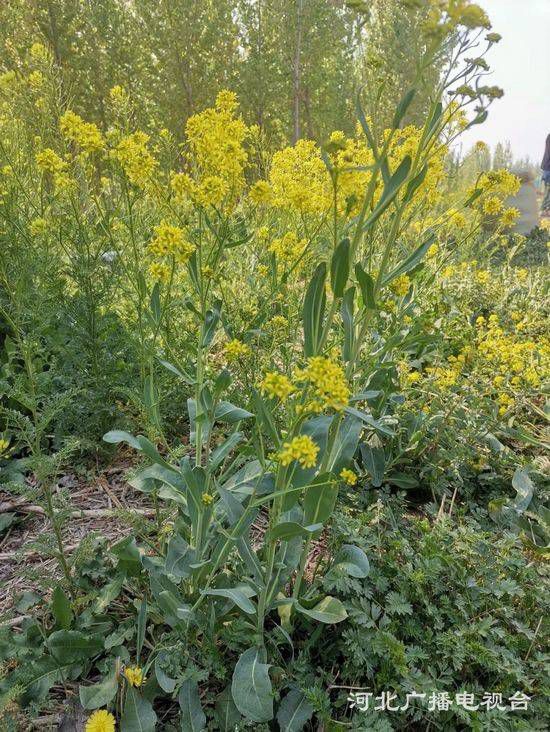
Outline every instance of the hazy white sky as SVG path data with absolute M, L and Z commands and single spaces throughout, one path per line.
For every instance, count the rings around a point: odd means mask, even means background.
M 469 130 L 463 137 L 463 148 L 466 149 L 477 140 L 482 139 L 493 147 L 498 142 L 510 141 L 515 158 L 529 157 L 537 166 L 542 158 L 546 136 L 550 133 L 550 0 L 477 0 L 486 11 L 492 22 L 492 30 L 501 34 L 503 39 L 488 52 L 487 59 L 494 73 L 486 79 L 488 84 L 496 84 L 504 89 L 506 95 L 493 103 L 486 122 Z

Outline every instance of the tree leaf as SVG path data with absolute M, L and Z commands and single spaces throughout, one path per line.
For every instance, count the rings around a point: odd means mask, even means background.
M 198 732 L 206 727 L 206 717 L 202 708 L 197 683 L 186 679 L 183 683 L 178 694 L 178 700 L 181 710 L 181 732 Z
M 120 724 L 120 732 L 154 732 L 156 724 L 157 717 L 150 702 L 142 697 L 138 691 L 132 686 L 128 686 L 126 693 L 126 697 L 123 714 Z
M 298 603 L 294 604 L 297 611 L 322 623 L 327 624 L 335 624 L 341 622 L 347 618 L 347 613 L 341 601 L 331 596 L 326 596 L 318 603 L 314 607 L 310 609 L 304 607 Z
M 266 662 L 266 653 L 265 648 L 253 647 L 242 653 L 234 669 L 231 689 L 233 699 L 237 708 L 242 715 L 255 722 L 267 722 L 273 718 L 273 693 L 268 671 L 270 666 Z
M 314 711 L 313 707 L 307 700 L 304 694 L 298 689 L 294 688 L 283 698 L 280 704 L 277 715 L 277 719 L 281 732 L 300 732 L 312 716 Z
M 57 625 L 62 629 L 68 630 L 70 627 L 73 619 L 73 615 L 70 600 L 63 590 L 61 586 L 57 585 L 54 590 L 52 596 L 51 609 Z

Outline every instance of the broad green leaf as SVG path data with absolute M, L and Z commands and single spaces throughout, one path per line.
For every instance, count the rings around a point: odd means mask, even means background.
M 126 574 L 130 576 L 136 576 L 140 574 L 142 565 L 141 560 L 141 554 L 136 544 L 134 537 L 130 536 L 123 539 L 111 547 L 111 551 L 118 559 L 118 568 Z
M 216 300 L 213 304 L 212 308 L 206 312 L 203 331 L 202 346 L 204 347 L 209 346 L 213 339 L 216 330 L 220 320 L 222 303 L 221 300 Z
M 320 475 L 305 489 L 303 502 L 304 516 L 304 521 L 308 526 L 322 524 L 329 518 L 333 511 L 338 493 L 338 484 L 328 472 Z
M 145 597 L 143 597 L 138 614 L 137 621 L 136 648 L 136 659 L 138 666 L 140 662 L 140 657 L 145 637 L 147 614 L 147 601 Z
M 164 661 L 170 660 L 170 654 L 166 651 L 162 651 L 156 656 L 154 666 L 156 679 L 162 690 L 169 694 L 171 694 L 175 689 L 177 681 L 169 676 L 164 670 L 162 666 Z
M 230 424 L 241 420 L 250 418 L 254 416 L 251 412 L 235 406 L 228 402 L 222 401 L 216 406 L 214 414 L 214 420 Z
M 341 315 L 344 333 L 343 358 L 346 362 L 350 360 L 354 346 L 355 340 L 354 313 L 354 309 L 355 287 L 350 287 L 345 292 L 342 300 L 341 309 Z
M 244 586 L 243 587 L 211 589 L 203 591 L 203 594 L 210 596 L 216 596 L 228 598 L 244 612 L 248 614 L 256 614 L 256 608 L 249 598 L 250 597 L 257 593 Z
M 512 485 L 516 492 L 516 498 L 511 502 L 510 507 L 514 509 L 517 513 L 522 513 L 527 510 L 533 497 L 535 487 L 526 470 L 521 468 L 517 468 L 512 479 Z
M 74 630 L 61 630 L 53 632 L 48 638 L 47 645 L 50 651 L 59 663 L 64 663 L 73 662 L 84 659 L 90 658 L 98 654 L 103 648 L 103 640 L 98 636 L 88 635 L 80 631 Z
M 120 724 L 120 732 L 154 732 L 156 725 L 157 717 L 150 702 L 142 697 L 140 693 L 132 686 L 128 686 L 126 693 L 126 698 L 123 713 Z
M 191 375 L 190 375 L 182 369 L 167 361 L 159 359 L 160 364 L 166 369 L 177 376 L 186 383 L 191 385 L 195 383 L 195 381 Z
M 327 463 L 327 469 L 335 475 L 339 475 L 343 468 L 348 467 L 356 452 L 363 426 L 361 421 L 352 415 L 348 415 L 341 421 L 334 422 L 338 427 Z
M 307 357 L 317 355 L 321 337 L 326 301 L 325 283 L 326 277 L 326 264 L 323 262 L 317 266 L 306 292 L 303 307 L 304 353 Z
M 333 254 L 331 262 L 331 285 L 333 293 L 335 297 L 342 297 L 346 286 L 349 274 L 350 264 L 349 258 L 350 254 L 350 244 L 349 239 L 344 238 L 337 246 Z
M 386 481 L 391 484 L 396 485 L 400 488 L 407 490 L 413 489 L 419 485 L 419 481 L 412 476 L 405 473 L 395 472 L 386 477 Z
M 278 445 L 280 441 L 271 410 L 268 403 L 263 399 L 261 395 L 256 389 L 252 388 L 251 392 L 252 394 L 253 407 L 255 411 L 257 421 L 274 445 Z
M 44 699 L 53 685 L 70 672 L 74 665 L 73 661 L 62 663 L 58 663 L 55 659 L 50 656 L 43 656 L 37 661 L 27 665 L 21 698 L 21 702 L 24 706 L 32 702 L 40 701 Z
M 238 726 L 242 718 L 240 713 L 234 703 L 231 694 L 231 688 L 229 684 L 217 697 L 215 707 L 215 713 L 216 719 L 220 732 L 233 732 Z
M 212 452 L 209 464 L 209 470 L 213 472 L 219 467 L 230 453 L 241 443 L 244 438 L 244 434 L 241 432 L 233 432 L 227 439 Z
M 87 710 L 94 710 L 109 704 L 116 695 L 118 689 L 118 685 L 115 672 L 107 676 L 101 681 L 90 686 L 79 685 L 79 696 L 82 707 Z
M 182 685 L 178 694 L 178 701 L 181 711 L 181 732 L 198 732 L 206 727 L 206 717 L 202 708 L 197 683 L 187 679 Z
M 124 580 L 124 575 L 120 573 L 115 576 L 115 578 L 101 588 L 97 594 L 95 600 L 93 607 L 95 613 L 103 613 L 113 600 L 117 598 L 121 591 Z
M 196 551 L 190 547 L 188 543 L 178 534 L 174 534 L 170 539 L 166 557 L 165 568 L 167 573 L 180 578 L 188 578 L 192 573 L 191 565 L 195 563 L 197 559 Z
M 141 446 L 137 438 L 131 434 L 125 431 L 117 430 L 113 430 L 104 434 L 102 439 L 106 442 L 113 444 L 117 444 L 121 442 L 125 442 L 135 449 L 141 450 Z
M 399 265 L 383 279 L 382 284 L 385 286 L 397 277 L 410 271 L 416 267 L 420 263 L 435 240 L 435 236 L 432 232 L 423 243 Z
M 394 436 L 395 432 L 383 423 L 377 420 L 371 415 L 364 412 L 353 407 L 345 407 L 345 412 L 356 417 L 364 422 L 380 433 L 390 436 Z
M 255 722 L 267 722 L 273 718 L 273 693 L 268 671 L 270 666 L 266 663 L 266 652 L 264 648 L 252 647 L 241 655 L 234 670 L 231 689 L 233 699 L 237 708 L 242 715 Z
M 369 309 L 376 309 L 375 294 L 374 295 L 375 285 L 373 278 L 365 271 L 360 263 L 356 263 L 355 268 L 355 273 L 363 300 L 365 306 Z
M 347 613 L 341 601 L 336 598 L 329 596 L 325 596 L 320 602 L 310 609 L 304 607 L 298 603 L 294 604 L 297 611 L 322 623 L 327 624 L 335 624 L 341 622 L 347 618 Z
M 277 715 L 277 720 L 281 732 L 300 732 L 304 726 L 312 717 L 314 710 L 313 706 L 308 702 L 304 694 L 298 689 L 291 689 L 287 695 L 282 700 L 279 707 Z
M 268 534 L 268 541 L 282 540 L 286 541 L 297 536 L 310 536 L 322 529 L 322 524 L 318 523 L 310 526 L 304 526 L 296 522 L 289 521 L 277 524 Z
M 149 439 L 142 435 L 138 435 L 137 440 L 140 446 L 141 451 L 154 462 L 169 470 L 177 473 L 177 469 L 165 460 L 160 454 L 157 449 Z
M 414 97 L 416 93 L 416 89 L 412 88 L 404 95 L 397 106 L 394 116 L 393 121 L 393 128 L 398 129 Z
M 70 627 L 72 622 L 73 616 L 70 599 L 68 597 L 64 592 L 61 586 L 57 585 L 54 590 L 52 596 L 51 609 L 57 625 L 62 629 L 68 630 Z
M 372 483 L 374 487 L 380 487 L 382 484 L 384 476 L 386 462 L 384 449 L 381 447 L 374 447 L 363 442 L 360 447 L 361 456 L 365 467 L 371 477 Z
M 358 547 L 346 544 L 340 548 L 335 559 L 335 566 L 345 571 L 348 575 L 356 578 L 363 579 L 368 576 L 370 569 L 369 561 L 364 551 Z

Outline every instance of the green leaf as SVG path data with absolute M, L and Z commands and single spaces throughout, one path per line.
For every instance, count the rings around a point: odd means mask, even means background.
M 282 700 L 279 707 L 277 715 L 277 719 L 281 732 L 300 732 L 312 716 L 314 711 L 313 707 L 307 700 L 305 696 L 300 690 L 295 688 L 290 691 Z
M 87 710 L 93 710 L 108 705 L 116 695 L 118 688 L 116 673 L 114 672 L 101 681 L 90 686 L 79 685 L 79 696 L 82 707 Z
M 348 280 L 350 265 L 349 257 L 350 253 L 350 244 L 349 239 L 344 238 L 337 246 L 333 254 L 331 262 L 331 286 L 335 297 L 342 297 Z
M 202 708 L 197 683 L 187 679 L 182 685 L 178 694 L 178 700 L 181 710 L 181 732 L 197 732 L 204 729 L 206 725 L 206 717 Z
M 383 193 L 378 203 L 373 211 L 363 225 L 363 232 L 373 225 L 395 199 L 400 189 L 406 181 L 412 165 L 412 158 L 407 154 L 403 159 L 394 173 L 385 185 Z
M 375 286 L 373 278 L 367 273 L 364 270 L 360 263 L 356 263 L 355 268 L 355 272 L 356 276 L 365 306 L 369 309 L 376 309 L 375 294 L 374 296 Z
M 520 514 L 527 510 L 533 497 L 535 487 L 526 470 L 521 468 L 517 468 L 512 479 L 512 485 L 516 492 L 516 498 L 511 502 L 510 507 Z
M 394 436 L 395 432 L 381 422 L 377 420 L 371 415 L 352 407 L 347 406 L 344 411 L 349 414 L 354 416 L 360 419 L 367 424 L 383 434 L 390 436 Z
M 358 547 L 346 544 L 340 548 L 335 559 L 335 566 L 346 572 L 349 576 L 361 579 L 367 577 L 370 571 L 369 561 L 364 551 Z
M 44 656 L 37 661 L 27 665 L 21 698 L 23 707 L 32 701 L 37 702 L 45 698 L 52 686 L 69 673 L 74 666 L 74 662 L 70 661 L 62 664 L 58 663 L 55 659 L 50 656 Z
M 406 93 L 400 101 L 396 109 L 393 120 L 393 128 L 397 129 L 400 125 L 416 93 L 416 89 L 412 88 Z
M 73 662 L 84 659 L 90 658 L 98 654 L 103 648 L 103 642 L 101 638 L 97 636 L 91 636 L 76 630 L 59 630 L 51 634 L 48 638 L 46 643 L 50 651 L 59 663 L 64 663 Z
M 215 707 L 215 714 L 220 732 L 233 732 L 237 729 L 242 717 L 234 703 L 231 694 L 231 688 L 229 684 L 217 697 Z
M 157 717 L 150 702 L 142 697 L 138 691 L 132 686 L 128 686 L 126 693 L 126 698 L 122 718 L 120 724 L 120 732 L 154 732 L 156 725 Z
M 140 662 L 140 657 L 145 637 L 147 614 L 147 601 L 145 597 L 142 600 L 138 614 L 137 623 L 136 648 L 136 656 L 137 666 Z
M 277 540 L 287 541 L 296 536 L 310 536 L 322 529 L 322 524 L 320 523 L 308 526 L 304 526 L 296 522 L 290 521 L 277 524 L 268 534 L 267 541 L 269 542 Z
M 344 333 L 343 358 L 346 362 L 350 360 L 355 341 L 354 314 L 354 309 L 355 287 L 350 287 L 345 292 L 342 300 L 341 309 L 341 315 Z
M 310 484 L 305 490 L 303 504 L 305 524 L 309 526 L 319 524 L 323 524 L 332 514 L 338 493 L 338 485 L 330 473 L 325 473 L 318 476 Z
M 276 446 L 279 445 L 279 437 L 269 404 L 266 402 L 258 391 L 252 387 L 251 390 L 253 407 L 256 415 L 256 419 L 258 423 L 263 429 L 269 438 Z
M 435 236 L 432 232 L 425 241 L 408 257 L 382 280 L 382 285 L 385 286 L 397 277 L 401 275 L 409 272 L 417 266 L 421 262 L 428 250 L 434 242 Z
M 347 618 L 347 613 L 341 601 L 336 598 L 330 596 L 326 596 L 318 603 L 314 607 L 310 609 L 304 607 L 298 603 L 294 604 L 297 611 L 322 623 L 327 624 L 335 624 L 341 622 Z
M 220 466 L 228 455 L 241 443 L 244 438 L 244 434 L 241 432 L 233 432 L 229 437 L 212 452 L 209 464 L 209 471 L 215 471 Z
M 230 424 L 245 419 L 253 417 L 253 414 L 226 401 L 222 401 L 215 407 L 214 416 L 215 421 L 218 421 Z
M 178 534 L 174 534 L 170 539 L 166 556 L 165 567 L 167 573 L 180 578 L 188 578 L 192 573 L 192 569 L 191 565 L 197 561 L 196 551 Z
M 162 690 L 169 694 L 170 694 L 175 690 L 176 684 L 176 679 L 169 677 L 162 667 L 162 662 L 170 660 L 170 654 L 166 651 L 162 651 L 156 656 L 154 666 L 156 679 Z
M 52 596 L 51 609 L 57 625 L 61 628 L 67 630 L 70 628 L 73 618 L 73 614 L 70 600 L 64 592 L 60 585 L 57 585 L 54 590 Z
M 167 361 L 159 359 L 160 364 L 169 371 L 174 374 L 179 378 L 186 383 L 191 385 L 195 383 L 195 381 L 191 375 L 190 375 L 182 369 Z
M 383 481 L 386 461 L 384 449 L 381 447 L 374 447 L 365 443 L 361 443 L 360 450 L 364 466 L 370 475 L 374 487 L 380 487 Z
M 233 699 L 237 708 L 244 717 L 256 722 L 267 722 L 273 718 L 273 693 L 268 671 L 270 666 L 266 662 L 266 652 L 264 648 L 252 647 L 241 655 L 234 670 L 231 689 Z
M 119 430 L 113 430 L 104 434 L 102 439 L 106 442 L 113 444 L 117 444 L 121 442 L 125 442 L 135 449 L 141 450 L 141 446 L 137 438 L 131 434 L 125 431 Z
M 222 300 L 216 300 L 213 304 L 212 308 L 206 312 L 203 332 L 203 336 L 201 345 L 204 347 L 208 346 L 212 341 L 221 316 Z
M 4 513 L 0 515 L 0 535 L 15 521 L 16 517 L 16 513 Z
M 130 536 L 123 539 L 111 547 L 111 551 L 118 559 L 118 567 L 121 571 L 130 576 L 136 576 L 140 574 L 142 565 L 141 558 L 141 554 L 136 544 L 134 537 Z
M 102 613 L 110 604 L 113 600 L 117 598 L 121 591 L 125 576 L 119 572 L 115 578 L 101 588 L 96 596 L 93 607 L 95 613 Z
M 325 282 L 326 278 L 326 263 L 322 262 L 317 266 L 306 292 L 304 300 L 303 309 L 304 352 L 307 357 L 316 356 L 319 348 L 326 302 Z
M 249 598 L 256 593 L 245 586 L 241 587 L 211 589 L 203 591 L 203 595 L 214 596 L 218 596 L 228 598 L 244 612 L 251 615 L 256 613 L 256 608 Z

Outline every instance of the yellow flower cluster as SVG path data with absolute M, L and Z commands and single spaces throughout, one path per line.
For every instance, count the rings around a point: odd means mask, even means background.
M 268 182 L 264 180 L 259 180 L 254 183 L 249 192 L 249 196 L 252 202 L 257 205 L 265 204 L 267 205 L 273 203 L 273 192 Z
M 186 239 L 184 231 L 178 227 L 163 221 L 155 228 L 155 235 L 149 245 L 149 250 L 151 254 L 158 257 L 173 256 L 178 263 L 182 264 L 186 264 L 195 250 L 195 246 Z
M 460 368 L 433 367 L 427 367 L 425 372 L 432 377 L 434 385 L 438 388 L 442 390 L 448 389 L 456 384 L 460 373 Z
M 355 485 L 358 479 L 357 475 L 352 471 L 348 469 L 344 468 L 340 473 L 340 477 L 349 485 Z
M 35 157 L 38 168 L 44 173 L 57 174 L 61 173 L 67 169 L 67 163 L 50 148 L 45 148 L 37 153 Z
M 295 390 L 295 387 L 290 380 L 285 375 L 275 372 L 268 372 L 265 376 L 260 385 L 261 390 L 270 397 L 277 398 L 284 402 Z
M 84 121 L 80 116 L 69 110 L 62 115 L 59 122 L 61 132 L 67 139 L 76 144 L 86 153 L 94 153 L 104 148 L 104 139 L 99 129 L 95 124 Z
M 324 213 L 330 206 L 332 201 L 329 177 L 318 147 L 315 142 L 308 140 L 299 140 L 294 146 L 285 148 L 275 153 L 273 157 L 269 175 L 269 182 L 273 195 L 273 202 L 275 206 L 286 209 L 294 210 L 300 213 Z
M 141 188 L 145 187 L 149 183 L 158 163 L 148 149 L 147 144 L 149 140 L 149 136 L 141 131 L 137 131 L 121 139 L 112 154 L 115 160 L 119 162 L 131 183 Z
M 390 289 L 398 296 L 405 296 L 408 292 L 410 288 L 411 284 L 411 280 L 407 274 L 403 274 L 395 278 L 390 284 Z
M 249 356 L 251 354 L 251 350 L 248 345 L 237 339 L 232 339 L 225 345 L 224 352 L 227 361 L 230 362 Z
M 293 263 L 303 252 L 307 243 L 307 239 L 299 239 L 295 232 L 287 232 L 281 237 L 273 240 L 270 244 L 268 248 L 271 253 L 275 254 L 276 258 L 282 263 L 289 264 Z
M 144 683 L 145 679 L 142 668 L 135 666 L 131 666 L 124 669 L 124 675 L 130 685 L 136 687 L 140 687 Z
M 159 282 L 168 282 L 170 278 L 171 269 L 169 265 L 163 262 L 151 262 L 148 269 L 152 279 Z
M 521 340 L 513 335 L 506 333 L 500 325 L 496 315 L 491 315 L 487 324 L 478 321 L 477 353 L 483 360 L 487 374 L 497 374 L 495 387 L 502 385 L 506 379 L 511 380 L 516 379 L 514 386 L 518 386 L 522 383 L 531 387 L 539 387 L 543 378 L 547 378 L 550 371 L 550 352 L 547 344 L 542 339 L 539 344 L 532 340 Z M 498 379 L 499 374 L 503 379 Z
M 299 384 L 307 384 L 312 390 L 311 400 L 306 405 L 306 411 L 319 412 L 329 409 L 340 411 L 349 403 L 350 390 L 341 364 L 336 363 L 333 359 L 321 356 L 316 356 L 308 359 L 305 369 L 296 369 L 293 374 L 293 381 Z
M 292 440 L 284 443 L 277 457 L 280 463 L 285 467 L 295 460 L 304 468 L 311 468 L 315 466 L 316 461 L 319 448 L 309 436 L 305 435 L 292 438 Z
M 87 720 L 85 728 L 85 732 L 115 732 L 115 718 L 111 713 L 104 709 L 100 709 L 93 712 Z
M 244 143 L 248 135 L 248 129 L 243 121 L 234 115 L 238 105 L 237 96 L 232 92 L 224 90 L 217 95 L 215 106 L 189 118 L 186 125 L 186 134 L 199 177 L 198 184 L 190 179 L 189 192 L 202 205 L 219 204 L 228 193 L 234 201 L 244 187 L 244 172 L 248 159 L 248 155 L 244 147 Z
M 206 492 L 203 492 L 201 496 L 201 502 L 206 506 L 210 506 L 214 501 L 214 496 Z

